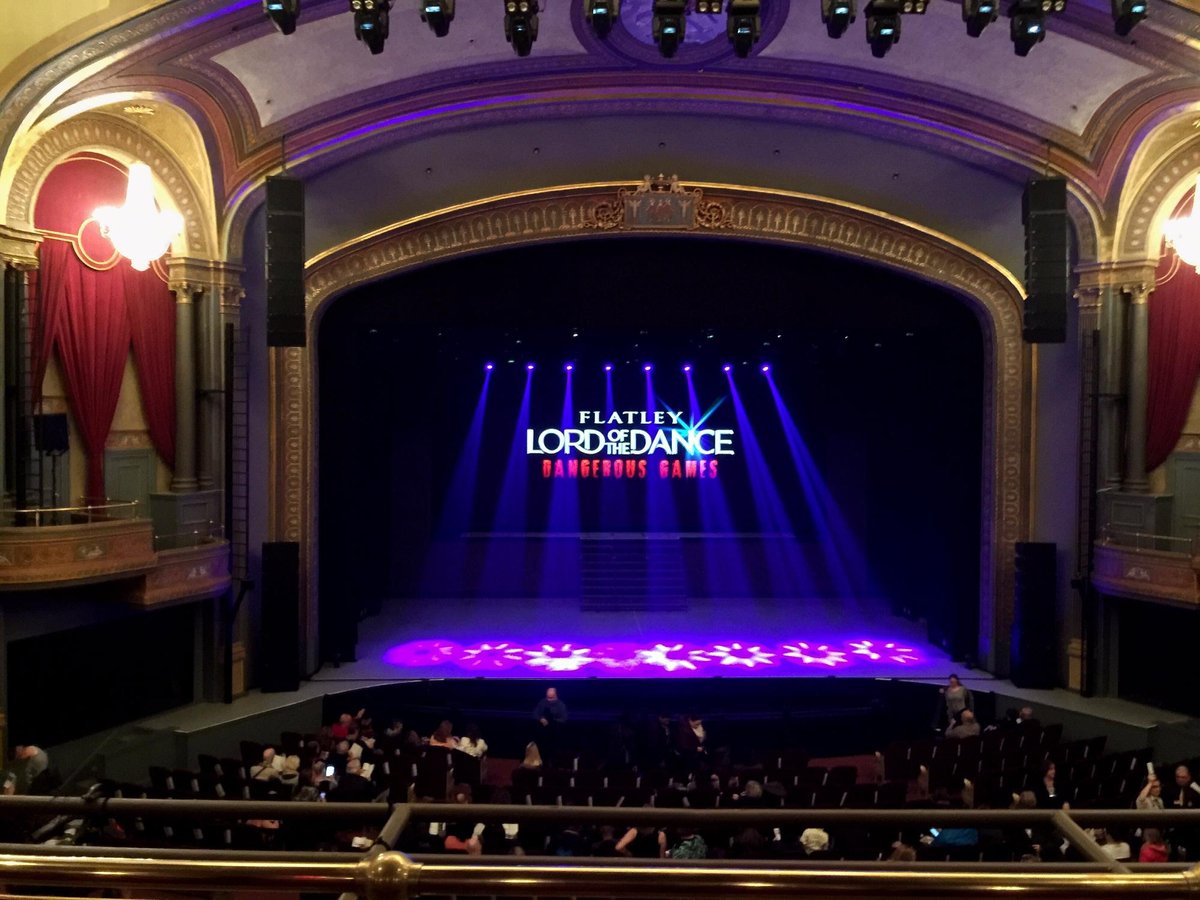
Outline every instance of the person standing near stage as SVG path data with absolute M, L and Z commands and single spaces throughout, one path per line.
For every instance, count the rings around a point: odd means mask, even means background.
M 545 758 L 553 759 L 558 751 L 563 727 L 567 721 L 568 713 L 566 704 L 559 698 L 555 687 L 549 687 L 546 691 L 545 697 L 539 701 L 534 710 L 533 717 L 536 721 L 538 736 L 536 740 Z
M 973 698 L 970 691 L 963 685 L 956 674 L 950 674 L 947 686 L 941 690 L 945 709 L 945 717 L 942 724 L 942 728 L 953 727 L 960 719 L 961 713 L 965 710 L 974 710 Z

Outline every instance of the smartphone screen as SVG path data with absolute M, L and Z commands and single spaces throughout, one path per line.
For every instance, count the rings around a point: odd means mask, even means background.
M 332 777 L 335 773 L 335 768 L 332 764 L 325 767 L 325 777 Z

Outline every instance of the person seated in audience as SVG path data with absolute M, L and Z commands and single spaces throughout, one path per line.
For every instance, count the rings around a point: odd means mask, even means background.
M 325 760 L 326 766 L 333 766 L 335 775 L 339 775 L 345 771 L 347 762 L 351 757 L 350 752 L 351 746 L 348 740 L 343 739 L 336 744 Z
M 16 776 L 14 787 L 15 793 L 22 794 L 28 794 L 34 791 L 36 782 L 49 770 L 50 764 L 49 757 L 45 750 L 35 745 L 20 745 L 15 748 L 14 759 L 14 769 Z
M 330 802 L 371 802 L 379 792 L 370 779 L 364 776 L 362 764 L 359 759 L 349 759 L 346 764 L 345 773 L 338 778 L 336 786 L 328 793 L 327 798 Z
M 641 753 L 643 766 L 647 768 L 661 768 L 672 764 L 676 759 L 675 730 L 670 715 L 660 713 L 646 723 L 643 733 Z
M 1162 795 L 1162 785 L 1156 774 L 1149 774 L 1145 783 L 1135 801 L 1135 807 L 1140 810 L 1146 809 L 1159 810 L 1164 809 L 1164 801 Z
M 678 838 L 668 851 L 667 855 L 673 859 L 704 859 L 708 858 L 709 853 L 707 844 L 704 839 L 692 826 L 681 826 L 678 830 Z
M 544 698 L 539 701 L 534 710 L 533 717 L 541 727 L 546 728 L 563 724 L 567 721 L 568 713 L 566 705 L 559 697 L 555 687 L 549 687 L 546 691 Z
M 609 825 L 601 825 L 591 849 L 591 855 L 596 857 L 609 858 L 621 855 L 616 851 L 617 841 L 616 827 Z
M 415 730 L 407 727 L 402 719 L 396 718 L 385 728 L 383 742 L 389 751 L 394 751 L 404 747 L 420 747 L 420 736 Z
M 1105 828 L 1097 828 L 1090 831 L 1092 837 L 1108 856 L 1115 860 L 1122 861 L 1130 860 L 1132 855 L 1130 845 L 1115 834 L 1110 834 Z
M 252 779 L 264 781 L 279 779 L 283 768 L 283 759 L 277 755 L 274 747 L 269 746 L 263 749 L 261 761 L 250 768 L 249 774 Z
M 952 673 L 948 677 L 947 685 L 941 691 L 944 710 L 941 724 L 943 728 L 953 726 L 960 717 L 962 712 L 967 709 L 974 710 L 974 704 L 973 697 L 969 689 L 962 684 L 957 674 Z
M 636 858 L 666 858 L 667 852 L 667 841 L 665 833 L 653 826 L 643 826 L 639 828 L 630 828 L 617 843 L 615 849 L 618 855 Z
M 732 839 L 729 856 L 738 859 L 764 859 L 769 856 L 767 839 L 759 829 L 747 827 L 736 834 Z
M 885 861 L 892 862 L 915 862 L 917 858 L 916 850 L 911 846 L 900 841 L 896 841 L 891 848 L 891 852 Z
M 968 709 L 964 709 L 961 713 L 960 722 L 947 729 L 945 733 L 945 737 L 951 739 L 961 739 L 978 736 L 981 730 L 979 725 L 972 710 Z
M 488 746 L 486 742 L 482 737 L 479 726 L 475 723 L 469 723 L 465 730 L 465 736 L 457 740 L 457 749 L 473 757 L 480 758 L 486 754 Z
M 1173 783 L 1162 786 L 1163 804 L 1165 808 L 1192 808 L 1200 805 L 1200 793 L 1192 787 L 1193 777 L 1187 765 L 1180 765 L 1175 768 Z
M 699 759 L 707 754 L 707 733 L 702 718 L 695 714 L 689 714 L 682 719 L 677 734 L 676 745 L 684 761 L 689 767 L 695 765 Z
M 1164 863 L 1169 860 L 1170 852 L 1161 830 L 1156 828 L 1144 828 L 1143 833 L 1143 842 L 1139 854 L 1138 861 L 1144 863 Z
M 811 827 L 805 829 L 800 835 L 800 845 L 808 858 L 828 858 L 830 839 L 828 834 L 824 829 Z
M 348 713 L 344 713 L 340 715 L 338 720 L 330 729 L 333 738 L 338 741 L 346 739 L 350 731 L 353 729 L 357 730 L 356 725 L 366 714 L 366 709 L 360 709 L 356 715 L 352 715 Z
M 482 851 L 482 843 L 477 834 L 483 831 L 483 826 L 474 824 L 467 820 L 457 822 L 446 824 L 443 846 L 446 851 L 471 855 L 480 855 Z M 451 794 L 452 802 L 459 805 L 470 805 L 473 799 L 471 785 L 457 784 Z
M 429 746 L 450 749 L 455 749 L 458 744 L 457 738 L 452 735 L 452 723 L 447 720 L 443 720 L 429 739 Z
M 1057 777 L 1057 768 L 1053 761 L 1047 760 L 1042 767 L 1042 776 L 1033 786 L 1033 791 L 1037 799 L 1038 807 L 1048 809 L 1060 809 L 1068 807 L 1068 792 L 1066 786 Z
M 535 742 L 529 742 L 526 747 L 524 757 L 519 767 L 525 769 L 541 769 L 543 766 L 543 761 L 538 746 Z

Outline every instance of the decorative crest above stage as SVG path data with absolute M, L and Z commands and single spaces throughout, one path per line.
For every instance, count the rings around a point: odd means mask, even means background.
M 706 202 L 700 189 L 685 189 L 677 175 L 667 176 L 661 173 L 657 176 L 645 175 L 640 185 L 633 190 L 622 188 L 618 190 L 616 203 L 597 205 L 595 225 L 599 229 L 660 230 L 678 231 L 720 227 L 728 217 L 728 211 L 719 202 Z

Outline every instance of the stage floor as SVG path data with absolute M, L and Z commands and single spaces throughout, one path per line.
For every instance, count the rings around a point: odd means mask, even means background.
M 818 598 L 772 599 L 691 599 L 687 611 L 619 612 L 581 611 L 577 600 L 481 599 L 392 599 L 379 614 L 360 623 L 358 661 L 336 668 L 326 665 L 313 680 L 499 677 L 503 678 L 794 677 L 850 677 L 943 678 L 956 668 L 944 651 L 926 641 L 924 625 L 892 615 L 885 602 Z

